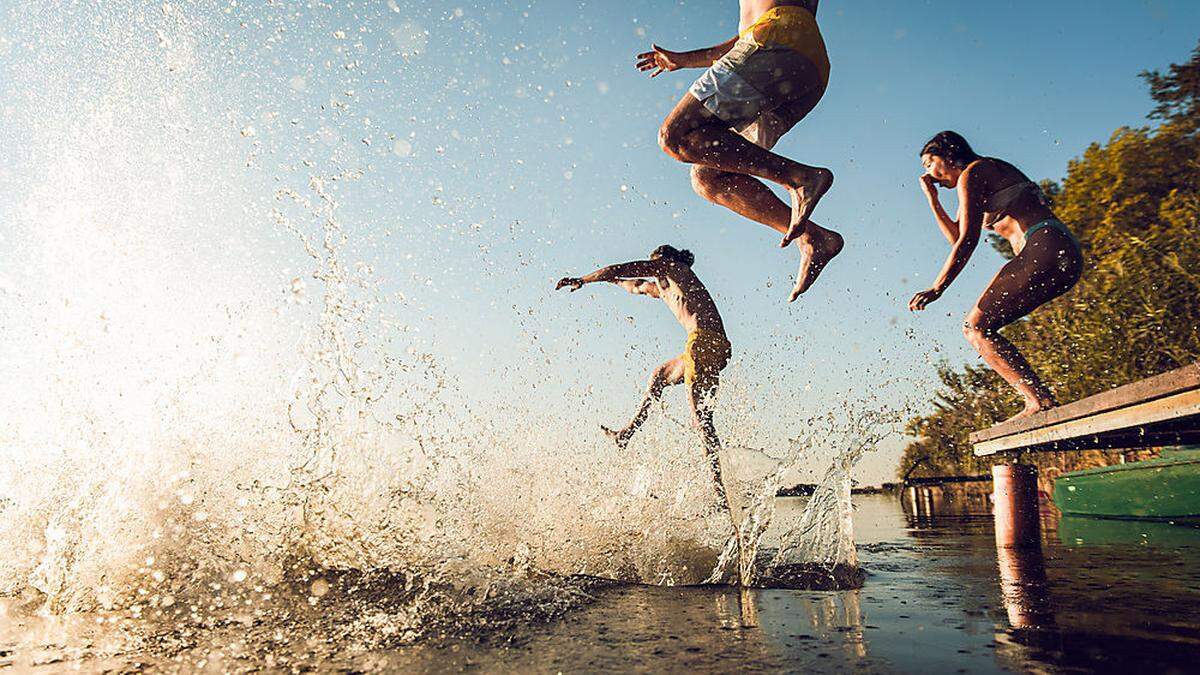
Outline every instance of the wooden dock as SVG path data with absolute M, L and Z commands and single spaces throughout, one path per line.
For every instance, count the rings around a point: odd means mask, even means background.
M 1123 386 L 1028 417 L 1000 424 L 971 434 L 970 440 L 978 457 L 1009 451 L 1055 451 L 1095 449 L 1133 448 L 1200 443 L 1200 362 L 1188 366 Z

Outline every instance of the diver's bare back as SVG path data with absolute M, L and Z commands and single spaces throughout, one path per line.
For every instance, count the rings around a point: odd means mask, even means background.
M 659 289 L 660 297 L 672 312 L 686 331 L 690 332 L 697 329 L 725 334 L 723 323 L 714 300 L 704 285 L 688 266 L 677 264 L 665 264 L 665 276 L 658 276 L 655 281 Z
M 739 32 L 743 31 L 753 23 L 766 12 L 775 7 L 786 6 L 795 6 L 804 8 L 815 15 L 819 0 L 740 0 Z

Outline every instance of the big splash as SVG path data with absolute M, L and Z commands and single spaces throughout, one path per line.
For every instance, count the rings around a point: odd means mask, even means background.
M 8 10 L 11 33 L 2 43 L 5 71 L 25 97 L 4 133 L 22 189 L 9 197 L 0 293 L 4 406 L 0 423 L 0 593 L 52 614 L 95 612 L 123 620 L 131 641 L 179 639 L 228 624 L 268 626 L 267 640 L 288 624 L 310 621 L 368 644 L 414 641 L 434 632 L 494 630 L 509 621 L 551 617 L 585 602 L 593 583 L 808 582 L 787 572 L 828 570 L 818 585 L 853 583 L 857 562 L 852 541 L 850 468 L 892 426 L 892 415 L 843 409 L 810 419 L 809 431 L 775 453 L 752 449 L 761 420 L 752 386 L 731 376 L 717 422 L 726 437 L 747 517 L 740 526 L 751 563 L 738 571 L 729 517 L 716 500 L 697 438 L 671 414 L 659 415 L 629 452 L 619 452 L 598 433 L 583 436 L 566 414 L 523 397 L 483 398 L 453 370 L 454 344 L 424 339 L 441 306 L 430 289 L 446 261 L 409 255 L 389 268 L 364 206 L 382 186 L 372 149 L 385 142 L 392 156 L 412 153 L 411 136 L 374 131 L 382 122 L 368 93 L 392 61 L 419 53 L 428 34 L 395 4 L 338 17 L 330 10 L 269 8 L 253 19 L 233 2 L 216 9 L 191 3 L 81 5 L 18 3 Z M 774 520 L 774 493 L 802 468 L 818 468 L 818 488 L 797 523 Z M 559 377 L 565 364 L 530 362 L 513 380 Z M 399 247 L 431 224 L 402 221 L 388 232 Z M 538 242 L 514 229 L 513 245 Z M 523 322 L 549 318 L 522 307 Z M 373 46 L 369 36 L 386 36 L 388 48 Z M 313 41 L 333 44 L 314 56 Z

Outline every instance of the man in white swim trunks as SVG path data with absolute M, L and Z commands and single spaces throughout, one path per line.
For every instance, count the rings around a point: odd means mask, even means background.
M 663 150 L 680 161 L 692 164 L 692 184 L 700 196 L 783 233 L 781 248 L 795 241 L 801 253 L 801 263 L 789 302 L 807 290 L 830 260 L 840 252 L 845 242 L 839 234 L 815 224 L 809 218 L 818 201 L 832 185 L 833 175 L 829 169 L 801 164 L 770 151 L 781 136 L 812 111 L 824 93 L 828 81 L 829 63 L 815 16 L 818 0 L 740 0 L 739 35 L 715 47 L 685 52 L 672 52 L 654 45 L 652 51 L 638 55 L 637 67 L 654 75 L 683 68 L 707 67 L 662 124 L 658 137 Z M 792 203 L 788 206 L 755 176 L 778 184 L 787 189 Z

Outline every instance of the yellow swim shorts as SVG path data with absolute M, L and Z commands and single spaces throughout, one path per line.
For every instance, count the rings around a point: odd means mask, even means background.
M 698 378 L 715 377 L 728 363 L 731 357 L 731 345 L 725 335 L 719 332 L 697 329 L 689 332 L 684 352 L 680 356 L 685 365 L 684 381 L 690 384 Z
M 829 78 L 829 62 L 824 43 L 813 15 L 801 7 L 783 6 L 768 10 L 752 25 L 742 32 L 734 46 L 695 81 L 689 91 L 710 112 L 757 145 L 769 149 L 778 141 L 780 136 L 811 111 L 823 95 Z
M 760 47 L 776 47 L 788 49 L 803 56 L 816 66 L 823 84 L 828 84 L 830 65 L 825 44 L 814 15 L 804 8 L 793 6 L 777 6 L 762 14 L 754 23 L 739 34 L 739 38 L 749 38 Z

